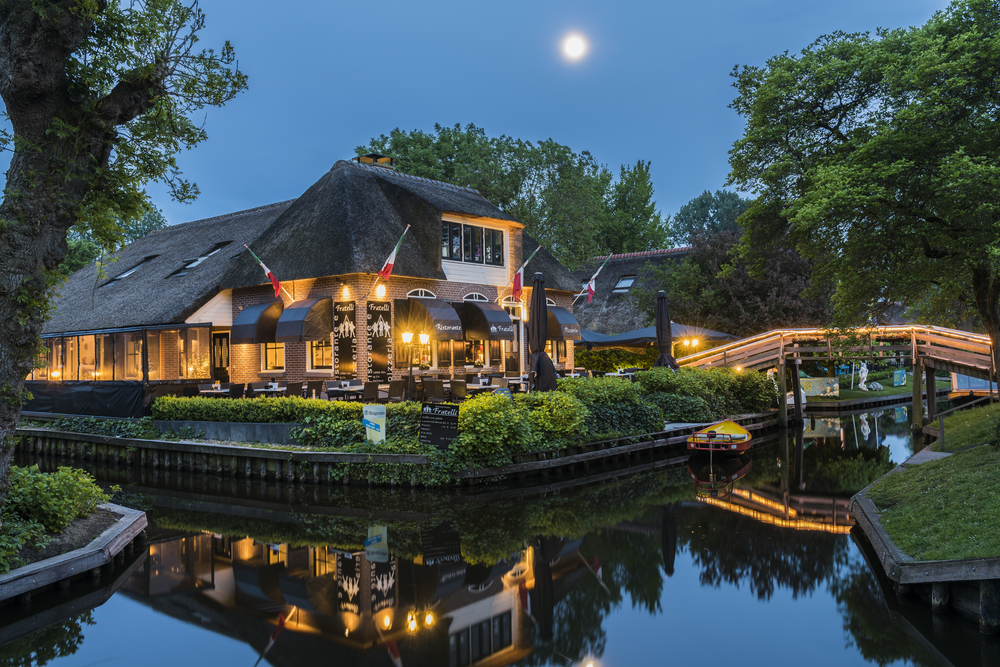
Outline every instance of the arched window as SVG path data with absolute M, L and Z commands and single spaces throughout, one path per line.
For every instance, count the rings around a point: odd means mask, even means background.
M 556 304 L 554 300 L 547 298 L 546 301 L 547 305 L 552 306 L 556 306 Z
M 479 293 L 471 293 L 464 296 L 463 299 L 465 301 L 473 301 L 486 302 L 490 300 L 487 297 Z
M 502 306 L 504 309 L 512 319 L 519 319 L 521 312 L 521 303 L 509 296 L 502 299 Z
M 407 298 L 410 298 L 437 299 L 436 295 L 432 292 L 428 290 L 422 289 L 414 289 L 407 294 Z

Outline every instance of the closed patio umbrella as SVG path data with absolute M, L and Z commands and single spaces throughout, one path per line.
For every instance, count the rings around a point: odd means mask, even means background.
M 667 367 L 676 371 L 679 367 L 672 355 L 672 332 L 666 295 L 665 291 L 659 290 L 656 302 L 655 323 L 657 343 L 660 354 L 652 366 L 656 367 Z
M 545 291 L 545 281 L 542 273 L 535 273 L 533 281 L 530 308 L 530 317 L 528 325 L 528 340 L 530 356 L 529 373 L 530 391 L 552 391 L 557 389 L 556 376 L 553 363 L 545 351 L 545 347 L 548 334 L 548 312 Z

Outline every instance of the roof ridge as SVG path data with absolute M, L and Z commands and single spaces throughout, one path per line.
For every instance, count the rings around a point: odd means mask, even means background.
M 359 167 L 374 172 L 382 176 L 396 177 L 406 179 L 418 181 L 436 187 L 442 187 L 446 189 L 473 194 L 481 198 L 486 199 L 478 190 L 464 186 L 460 186 L 445 182 L 400 172 L 390 168 L 365 164 L 352 161 L 343 161 L 352 166 Z
M 690 250 L 693 246 L 683 246 L 674 248 L 658 249 L 637 252 L 598 256 L 590 258 L 591 261 L 605 260 L 611 257 L 618 258 L 630 258 L 684 252 Z
M 192 225 L 215 222 L 224 219 L 232 218 L 232 217 L 266 210 L 295 202 L 297 198 L 291 199 L 260 206 L 218 215 L 212 217 L 179 223 L 167 226 L 152 233 L 155 233 L 166 230 L 170 230 Z

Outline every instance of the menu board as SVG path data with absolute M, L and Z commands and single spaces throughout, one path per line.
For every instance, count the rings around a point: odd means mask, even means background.
M 433 446 L 445 451 L 458 436 L 458 426 L 459 406 L 431 403 L 423 403 L 420 422 L 419 439 L 422 444 Z
M 335 303 L 333 315 L 334 331 L 334 358 L 335 378 L 343 380 L 355 379 L 357 375 L 357 360 L 356 301 L 351 301 Z
M 393 557 L 383 563 L 369 562 L 370 576 L 371 606 L 371 613 L 377 613 L 383 609 L 396 606 L 397 576 L 397 559 Z
M 389 302 L 368 301 L 367 305 L 368 377 L 368 382 L 388 383 L 392 372 L 393 343 L 391 323 L 392 307 Z
M 360 559 L 350 554 L 338 553 L 336 560 L 337 592 L 338 611 L 348 611 L 356 614 L 360 613 L 360 574 L 359 569 Z

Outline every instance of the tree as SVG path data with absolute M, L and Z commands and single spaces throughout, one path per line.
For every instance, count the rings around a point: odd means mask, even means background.
M 1000 7 L 994 0 L 957 0 L 919 28 L 880 30 L 875 35 L 838 33 L 822 37 L 797 55 L 782 54 L 769 59 L 765 66 L 733 70 L 738 95 L 731 106 L 746 119 L 745 135 L 732 147 L 730 182 L 759 196 L 740 220 L 747 230 L 740 248 L 759 271 L 772 245 L 787 240 L 813 261 L 820 278 L 835 279 L 838 322 L 847 325 L 867 323 L 894 302 L 917 303 L 933 285 L 948 292 L 947 298 L 963 301 L 960 291 L 968 295 L 993 343 L 994 355 L 1000 355 L 1000 275 L 998 263 L 1000 208 L 1000 94 Z
M 739 230 L 737 219 L 748 207 L 751 200 L 745 199 L 730 191 L 718 190 L 713 194 L 706 189 L 702 194 L 686 203 L 668 223 L 669 242 L 674 246 L 685 246 L 691 243 L 691 234 L 697 231 L 711 235 L 722 232 L 735 232 Z
M 667 229 L 653 199 L 653 188 L 650 176 L 650 162 L 639 160 L 634 167 L 621 166 L 618 181 L 613 184 L 610 195 L 609 214 L 600 232 L 601 251 L 616 254 L 638 252 L 666 247 L 667 241 Z
M 86 233 L 101 249 L 113 249 L 122 237 L 121 220 L 138 221 L 150 208 L 143 185 L 152 179 L 167 183 L 178 201 L 196 197 L 197 186 L 182 179 L 174 156 L 206 139 L 205 129 L 191 120 L 191 113 L 206 106 L 223 104 L 246 87 L 246 78 L 235 66 L 235 56 L 228 42 L 220 52 L 195 49 L 205 19 L 196 2 L 187 7 L 174 0 L 139 0 L 123 4 L 101 0 L 0 0 L 0 90 L 9 127 L 0 131 L 0 146 L 13 151 L 0 210 L 0 503 L 7 497 L 13 433 L 26 394 L 23 383 L 36 361 L 40 334 L 49 309 L 49 289 L 59 277 L 58 267 L 67 255 L 67 231 L 73 228 Z
M 393 130 L 356 149 L 358 155 L 374 152 L 398 158 L 398 171 L 476 189 L 487 199 L 524 224 L 526 232 L 540 242 L 564 264 L 573 267 L 598 254 L 654 249 L 664 243 L 662 223 L 653 201 L 648 162 L 639 161 L 635 168 L 622 167 L 619 181 L 613 184 L 612 173 L 586 150 L 579 153 L 550 139 L 534 143 L 505 136 L 488 137 L 483 129 L 471 124 L 464 127 L 435 125 L 434 132 Z
M 92 263 L 102 256 L 102 249 L 85 228 L 79 230 L 71 228 L 67 240 L 68 250 L 65 260 L 60 264 L 59 272 L 66 276 Z M 133 223 L 123 220 L 117 223 L 120 230 L 120 245 L 126 245 L 155 231 L 166 227 L 167 223 L 161 211 L 153 206 L 139 220 Z

